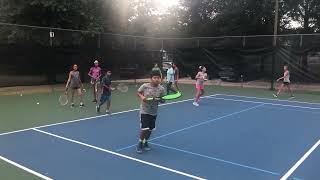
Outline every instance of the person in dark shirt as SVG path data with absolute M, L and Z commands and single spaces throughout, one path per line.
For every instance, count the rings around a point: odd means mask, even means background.
M 172 64 L 174 71 L 174 82 L 175 88 L 179 91 L 180 91 L 178 86 L 179 76 L 179 69 L 175 63 L 173 63 L 173 66 Z
M 96 106 L 96 110 L 99 114 L 101 106 L 106 102 L 107 102 L 107 106 L 106 113 L 110 114 L 111 98 L 111 91 L 115 88 L 112 88 L 111 83 L 112 85 L 111 75 L 111 71 L 109 70 L 107 71 L 106 72 L 104 77 L 103 77 L 101 82 L 102 90 L 100 101 L 100 103 Z

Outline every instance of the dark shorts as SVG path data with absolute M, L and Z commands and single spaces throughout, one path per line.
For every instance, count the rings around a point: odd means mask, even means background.
M 76 86 L 70 88 L 74 90 L 80 89 L 80 87 Z
M 158 116 L 155 116 L 147 114 L 140 114 L 140 121 L 141 129 L 144 130 L 153 130 L 155 129 L 155 125 L 156 117 Z
M 100 98 L 100 102 L 104 102 L 112 100 L 111 99 L 111 95 L 109 94 L 102 94 Z
M 287 82 L 283 82 L 284 85 L 289 85 L 291 83 Z

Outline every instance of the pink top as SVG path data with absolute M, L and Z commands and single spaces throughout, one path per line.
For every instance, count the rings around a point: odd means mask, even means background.
M 91 67 L 90 70 L 89 74 L 94 78 L 98 78 L 101 74 L 101 68 L 99 67 Z

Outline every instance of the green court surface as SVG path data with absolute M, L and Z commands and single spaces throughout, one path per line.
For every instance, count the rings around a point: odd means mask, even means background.
M 69 106 L 61 106 L 58 101 L 58 98 L 61 92 L 44 93 L 16 95 L 12 95 L 0 96 L 0 107 L 1 111 L 0 124 L 0 133 L 2 133 L 51 124 L 89 117 L 96 116 L 95 105 L 92 101 L 92 92 L 89 87 L 88 90 L 85 94 L 85 108 L 76 107 L 71 109 Z M 113 91 L 111 112 L 117 112 L 139 108 L 139 101 L 136 95 L 137 86 L 131 85 L 127 93 L 122 93 L 117 91 Z M 273 98 L 272 91 L 265 89 L 255 89 L 235 87 L 206 86 L 206 95 L 217 94 L 228 94 L 258 97 L 269 98 Z M 20 179 L 27 180 L 39 179 L 39 178 L 28 173 L 5 162 L 0 160 L 0 180 L 18 180 Z M 320 92 L 315 92 L 299 91 L 294 93 L 296 97 L 293 101 L 298 101 L 320 103 Z M 180 85 L 183 96 L 176 101 L 193 98 L 195 92 L 194 85 Z M 278 99 L 288 99 L 290 95 L 283 93 Z M 132 117 L 133 121 L 135 118 L 138 124 L 138 117 Z M 104 109 L 102 109 L 100 114 L 104 114 Z

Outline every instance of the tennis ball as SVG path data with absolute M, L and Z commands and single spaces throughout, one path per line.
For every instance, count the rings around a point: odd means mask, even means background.
M 37 106 L 38 105 L 41 103 L 37 102 Z

